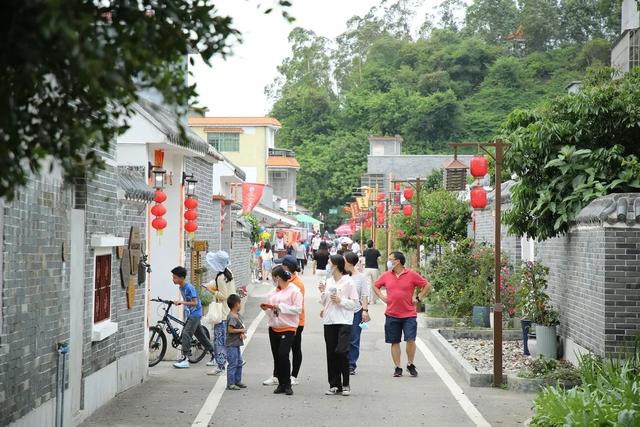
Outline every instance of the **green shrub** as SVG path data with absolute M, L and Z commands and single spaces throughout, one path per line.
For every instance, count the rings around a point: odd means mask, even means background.
M 563 390 L 552 387 L 546 387 L 539 393 L 534 402 L 534 414 L 531 425 L 538 426 L 624 426 L 633 427 L 640 426 L 640 353 L 637 345 L 633 353 L 621 360 L 604 360 L 598 357 L 590 356 L 582 357 L 579 362 L 578 370 L 582 385 L 570 390 Z
M 581 382 L 581 378 L 580 371 L 568 362 L 564 361 L 560 361 L 542 356 L 537 357 L 539 358 L 533 360 L 526 370 L 519 372 L 517 376 L 524 378 L 538 378 L 564 382 L 579 383 Z

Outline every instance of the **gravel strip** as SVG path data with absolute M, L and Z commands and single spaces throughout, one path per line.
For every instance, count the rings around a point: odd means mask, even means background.
M 493 373 L 493 341 L 481 339 L 449 339 L 448 342 L 480 373 Z M 505 373 L 515 373 L 521 371 L 529 365 L 532 356 L 523 356 L 523 347 L 521 339 L 514 341 L 503 341 L 503 369 Z

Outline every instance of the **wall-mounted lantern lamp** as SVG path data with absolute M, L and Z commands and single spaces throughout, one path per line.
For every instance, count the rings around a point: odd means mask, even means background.
M 188 198 L 189 197 L 195 196 L 195 192 L 196 184 L 198 181 L 194 178 L 193 174 L 187 174 L 183 172 L 182 179 L 182 183 L 185 189 L 185 194 Z

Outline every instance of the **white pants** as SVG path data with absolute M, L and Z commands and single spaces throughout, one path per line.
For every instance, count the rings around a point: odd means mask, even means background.
M 375 282 L 378 278 L 380 274 L 379 273 L 379 269 L 377 268 L 365 268 L 364 273 L 366 277 L 369 284 L 371 290 L 370 295 L 371 293 L 371 302 L 374 303 L 378 300 L 376 293 L 373 291 L 373 287 Z

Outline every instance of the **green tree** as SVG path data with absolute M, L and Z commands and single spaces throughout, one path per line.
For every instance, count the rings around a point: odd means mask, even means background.
M 543 51 L 554 47 L 558 45 L 562 38 L 562 33 L 560 17 L 560 11 L 555 0 L 523 0 L 521 4 L 521 8 L 519 20 L 524 26 L 526 48 L 528 52 L 539 51 Z
M 567 95 L 532 111 L 514 111 L 504 126 L 503 137 L 513 144 L 506 158 L 507 167 L 518 176 L 512 191 L 512 207 L 503 217 L 513 234 L 529 236 L 541 240 L 565 233 L 580 210 L 596 198 L 609 193 L 635 191 L 640 187 L 640 149 L 637 142 L 640 137 L 640 71 L 636 70 L 623 78 L 585 87 L 577 94 Z
M 465 31 L 478 36 L 489 43 L 495 43 L 499 42 L 507 35 L 516 30 L 518 23 L 518 16 L 519 12 L 515 1 L 511 0 L 479 0 L 472 3 L 466 10 L 465 23 Z

